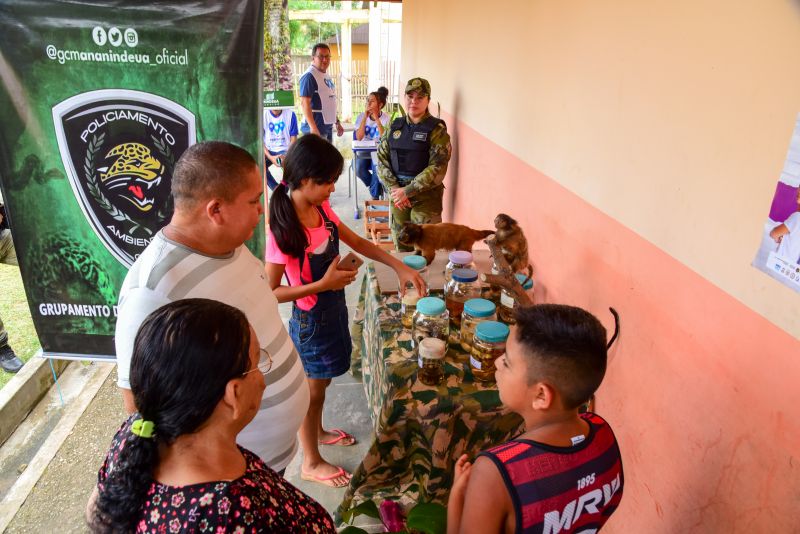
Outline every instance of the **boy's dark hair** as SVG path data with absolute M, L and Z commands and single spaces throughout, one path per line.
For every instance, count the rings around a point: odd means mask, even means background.
M 308 244 L 307 232 L 298 217 L 290 196 L 291 191 L 300 188 L 304 179 L 309 179 L 318 185 L 331 183 L 337 181 L 343 169 L 344 159 L 336 147 L 320 136 L 307 133 L 290 146 L 283 160 L 283 180 L 274 191 L 269 202 L 269 215 L 270 229 L 280 250 L 292 258 L 299 258 L 303 255 Z
M 588 401 L 600 385 L 605 374 L 607 361 L 606 330 L 595 316 L 583 309 L 567 305 L 544 304 L 517 308 L 514 313 L 517 323 L 516 338 L 523 347 L 528 363 L 528 383 L 541 380 L 548 382 L 559 392 L 565 409 L 574 409 Z
M 249 153 L 240 147 L 227 142 L 217 141 L 207 141 L 194 144 L 183 153 L 176 164 L 171 185 L 172 194 L 177 208 L 191 209 L 197 202 L 214 197 L 219 197 L 229 202 L 234 200 L 243 189 L 246 183 L 245 177 L 257 167 L 257 163 Z
M 325 49 L 330 51 L 330 47 L 327 44 L 323 43 L 318 43 L 313 46 L 312 51 L 312 56 L 316 56 L 318 50 L 321 49 Z

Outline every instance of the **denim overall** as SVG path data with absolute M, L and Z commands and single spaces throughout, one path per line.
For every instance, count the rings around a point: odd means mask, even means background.
M 348 315 L 344 289 L 324 291 L 316 294 L 317 302 L 311 310 L 305 311 L 293 305 L 292 316 L 289 322 L 289 333 L 298 351 L 306 374 L 309 378 L 322 379 L 339 376 L 349 370 L 352 345 L 349 329 Z M 317 208 L 330 235 L 326 249 L 321 254 L 307 253 L 300 258 L 300 282 L 305 284 L 322 279 L 331 263 L 339 253 L 339 236 L 338 229 L 321 207 Z M 306 255 L 308 258 L 312 281 L 303 280 L 303 268 Z

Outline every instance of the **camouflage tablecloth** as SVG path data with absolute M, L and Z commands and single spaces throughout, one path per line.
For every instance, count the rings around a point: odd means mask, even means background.
M 463 452 L 473 457 L 488 446 L 506 441 L 522 431 L 522 418 L 501 408 L 496 386 L 484 386 L 474 381 L 466 354 L 459 345 L 450 346 L 445 362 L 446 380 L 439 386 L 427 386 L 416 380 L 417 362 L 412 358 L 411 335 L 400 323 L 399 300 L 396 295 L 382 296 L 379 292 L 371 263 L 363 279 L 358 307 L 351 330 L 354 350 L 351 371 L 362 378 L 370 407 L 375 433 L 370 449 L 354 473 L 338 513 L 369 499 L 379 502 L 386 498 L 399 499 L 405 506 L 418 502 L 437 502 L 445 504 L 449 493 L 455 461 Z

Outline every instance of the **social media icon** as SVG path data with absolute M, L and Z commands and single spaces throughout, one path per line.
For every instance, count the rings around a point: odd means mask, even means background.
M 108 32 L 108 39 L 111 45 L 117 47 L 121 45 L 123 37 L 122 33 L 117 27 L 111 27 Z
M 101 27 L 98 26 L 93 28 L 92 32 L 92 36 L 93 40 L 97 46 L 104 46 L 107 41 L 107 36 L 105 30 Z
M 135 29 L 131 28 L 127 28 L 124 32 L 124 40 L 127 46 L 132 47 L 137 46 L 138 42 L 138 35 Z

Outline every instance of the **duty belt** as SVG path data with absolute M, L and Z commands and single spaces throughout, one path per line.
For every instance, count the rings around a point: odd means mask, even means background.
M 398 184 L 402 187 L 404 187 L 411 183 L 416 177 L 417 176 L 402 175 L 398 175 L 397 178 Z

